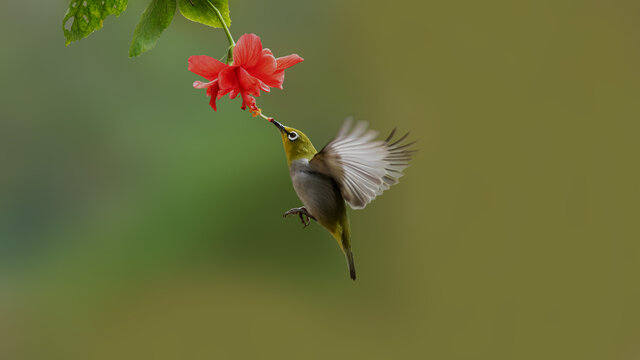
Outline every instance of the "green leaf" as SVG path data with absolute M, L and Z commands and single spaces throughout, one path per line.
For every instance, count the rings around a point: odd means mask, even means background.
M 212 27 L 223 28 L 222 24 L 214 12 L 208 4 L 206 0 L 178 0 L 178 6 L 180 11 L 184 17 L 192 21 L 201 23 Z M 227 26 L 230 26 L 231 22 L 229 15 L 229 11 L 228 0 L 209 0 L 220 12 Z
M 71 0 L 69 7 L 64 17 L 62 25 L 65 38 L 68 46 L 72 41 L 76 41 L 86 37 L 94 31 L 98 30 L 102 27 L 104 18 L 112 14 L 119 16 L 121 12 L 125 10 L 127 5 L 127 0 Z
M 143 13 L 140 20 L 135 29 L 132 42 L 129 51 L 129 57 L 133 57 L 138 56 L 154 47 L 161 34 L 170 24 L 174 15 L 176 7 L 176 0 L 152 0 Z

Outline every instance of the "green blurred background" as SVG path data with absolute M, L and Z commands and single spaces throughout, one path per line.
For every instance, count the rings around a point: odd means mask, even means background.
M 222 58 L 226 49 L 224 33 L 176 17 L 153 51 L 133 60 L 126 58 L 130 39 L 146 1 L 132 1 L 120 18 L 108 17 L 102 30 L 66 48 L 60 24 L 69 1 L 2 1 L 0 78 L 0 359 L 640 359 L 640 172 L 638 168 L 640 117 L 640 1 L 396 1 L 231 1 L 232 31 L 237 38 L 244 32 L 257 32 L 278 57 L 296 52 L 306 60 L 288 71 L 284 89 L 258 99 L 265 113 L 306 132 L 319 148 L 331 139 L 346 116 L 369 120 L 373 128 L 386 132 L 395 126 L 412 132 L 421 149 L 399 184 L 361 211 L 350 211 L 358 281 L 349 281 L 345 262 L 334 240 L 316 223 L 304 230 L 297 219 L 282 219 L 282 212 L 299 204 L 290 183 L 279 135 L 271 124 L 239 110 L 240 100 L 223 99 L 214 114 L 203 91 L 190 87 L 197 76 L 187 71 L 187 57 L 200 53 Z

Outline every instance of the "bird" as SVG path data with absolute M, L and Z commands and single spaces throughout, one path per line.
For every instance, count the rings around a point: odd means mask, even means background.
M 359 121 L 352 127 L 353 119 L 347 117 L 335 138 L 318 152 L 308 137 L 302 131 L 282 124 L 272 118 L 267 118 L 280 132 L 293 187 L 303 206 L 290 209 L 284 213 L 282 217 L 297 214 L 306 229 L 312 219 L 326 229 L 335 239 L 346 258 L 350 278 L 356 281 L 356 270 L 351 245 L 351 232 L 345 202 L 353 209 L 362 209 L 391 186 L 397 184 L 415 151 L 411 147 L 415 142 L 406 142 L 409 132 L 402 136 L 397 140 L 393 140 L 397 128 L 384 140 L 374 140 L 379 132 L 369 129 L 367 121 Z

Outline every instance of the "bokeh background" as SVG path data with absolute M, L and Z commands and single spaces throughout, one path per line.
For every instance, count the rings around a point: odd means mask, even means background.
M 361 211 L 350 211 L 358 281 L 349 281 L 344 260 L 332 238 L 316 224 L 304 230 L 297 219 L 282 219 L 282 212 L 299 204 L 290 183 L 279 136 L 273 126 L 240 110 L 240 100 L 222 100 L 214 114 L 203 91 L 190 87 L 198 77 L 187 71 L 187 57 L 200 53 L 222 58 L 226 47 L 223 32 L 176 17 L 153 51 L 133 60 L 126 57 L 130 39 L 146 1 L 132 1 L 120 18 L 108 17 L 102 30 L 65 48 L 61 23 L 68 1 L 3 1 L 0 5 L 0 317 L 0 359 L 640 359 L 640 172 L 638 168 L 640 121 L 640 2 L 634 1 L 292 1 L 231 1 L 232 33 L 256 32 L 278 57 L 296 52 L 306 60 L 288 71 L 284 89 L 258 99 L 264 112 L 306 132 L 319 148 L 329 141 L 347 116 L 368 120 L 373 128 L 410 130 L 420 150 L 400 183 Z

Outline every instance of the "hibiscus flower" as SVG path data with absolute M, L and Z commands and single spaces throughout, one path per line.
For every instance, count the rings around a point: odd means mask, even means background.
M 260 96 L 260 90 L 267 92 L 273 87 L 281 89 L 284 79 L 284 70 L 304 60 L 297 53 L 276 59 L 271 51 L 267 48 L 263 49 L 260 39 L 256 34 L 244 34 L 239 39 L 233 51 L 233 62 L 228 65 L 208 56 L 191 56 L 188 61 L 190 71 L 207 79 L 208 82 L 195 81 L 192 85 L 196 88 L 207 89 L 207 96 L 211 97 L 210 105 L 216 111 L 216 101 L 228 93 L 232 100 L 240 93 L 242 99 L 242 109 L 246 109 L 247 105 L 253 113 L 258 110 L 254 96 Z

